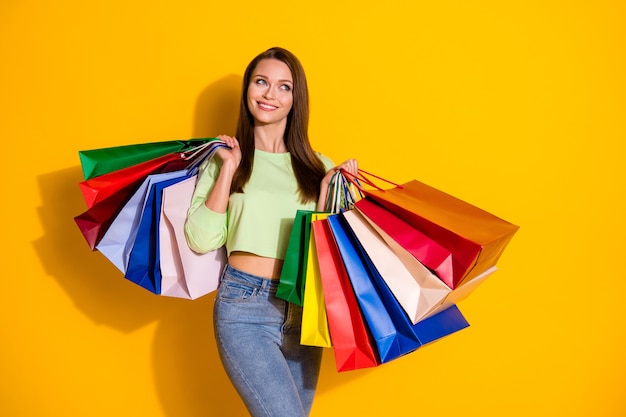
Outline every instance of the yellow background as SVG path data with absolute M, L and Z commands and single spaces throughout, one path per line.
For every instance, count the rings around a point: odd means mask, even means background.
M 311 93 L 311 136 L 315 147 L 338 162 L 356 156 L 362 167 L 399 182 L 417 178 L 522 226 L 499 262 L 499 271 L 460 305 L 471 327 L 380 368 L 337 374 L 331 351 L 326 353 L 313 416 L 496 416 L 626 416 L 625 266 L 624 141 L 626 137 L 626 12 L 622 1 L 399 1 L 371 2 L 142 1 L 3 0 L 0 6 L 0 92 L 2 273 L 0 328 L 0 416 L 245 416 L 245 411 L 219 365 L 211 329 L 212 295 L 193 302 L 157 297 L 127 281 L 101 254 L 90 252 L 72 218 L 86 209 L 77 185 L 81 178 L 77 150 L 135 143 L 233 133 L 240 80 L 244 67 L 255 54 L 277 44 L 296 52 L 307 70 Z

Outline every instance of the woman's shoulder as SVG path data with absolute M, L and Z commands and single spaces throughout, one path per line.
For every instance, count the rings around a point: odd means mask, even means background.
M 319 152 L 315 151 L 315 153 L 320 159 L 324 165 L 327 171 L 335 166 L 334 162 L 328 157 L 325 155 Z

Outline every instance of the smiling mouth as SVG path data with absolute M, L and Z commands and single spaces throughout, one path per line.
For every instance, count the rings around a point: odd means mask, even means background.
M 270 110 L 275 110 L 279 107 L 271 105 L 261 102 L 257 102 L 258 106 L 263 110 L 272 111 Z

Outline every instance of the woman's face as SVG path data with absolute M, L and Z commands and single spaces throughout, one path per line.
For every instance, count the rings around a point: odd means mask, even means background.
M 264 125 L 282 123 L 286 123 L 287 117 L 293 105 L 293 78 L 290 70 L 286 64 L 281 61 L 274 59 L 264 59 L 258 63 L 252 74 L 248 88 L 247 97 L 248 108 L 255 121 L 255 125 Z

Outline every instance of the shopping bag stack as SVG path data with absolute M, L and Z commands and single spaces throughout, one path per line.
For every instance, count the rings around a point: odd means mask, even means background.
M 184 224 L 194 188 L 200 165 L 210 159 L 220 147 L 226 147 L 223 141 L 213 138 L 184 141 L 167 141 L 79 151 L 84 180 L 79 185 L 88 208 L 85 212 L 75 217 L 75 221 L 91 249 L 99 251 L 119 269 L 127 279 L 156 294 L 180 298 L 195 299 L 215 290 L 226 260 L 225 248 L 199 255 L 189 249 L 184 236 Z
M 322 212 L 300 210 L 296 212 L 276 296 L 303 307 L 301 344 L 332 348 L 338 372 L 378 366 L 413 352 L 421 347 L 470 326 L 457 305 L 496 270 L 496 264 L 518 227 L 479 208 L 416 180 L 396 185 L 361 170 L 357 176 L 341 171 L 333 175 L 327 199 L 328 204 Z M 185 240 L 184 225 L 200 166 L 209 160 L 224 143 L 215 138 L 169 141 L 79 151 L 84 180 L 79 185 L 88 208 L 74 219 L 91 249 L 101 252 L 129 280 L 156 294 L 193 300 L 216 289 L 226 261 L 225 247 L 202 255 L 191 251 Z M 375 183 L 375 179 L 390 183 L 390 187 L 382 188 Z
M 357 177 L 343 171 L 332 177 L 326 212 L 297 211 L 277 295 L 303 307 L 302 344 L 333 348 L 338 372 L 377 366 L 412 352 L 423 346 L 469 326 L 457 304 L 497 269 L 495 264 L 519 227 L 485 211 L 416 180 L 384 189 L 374 183 L 372 174 L 361 171 Z

